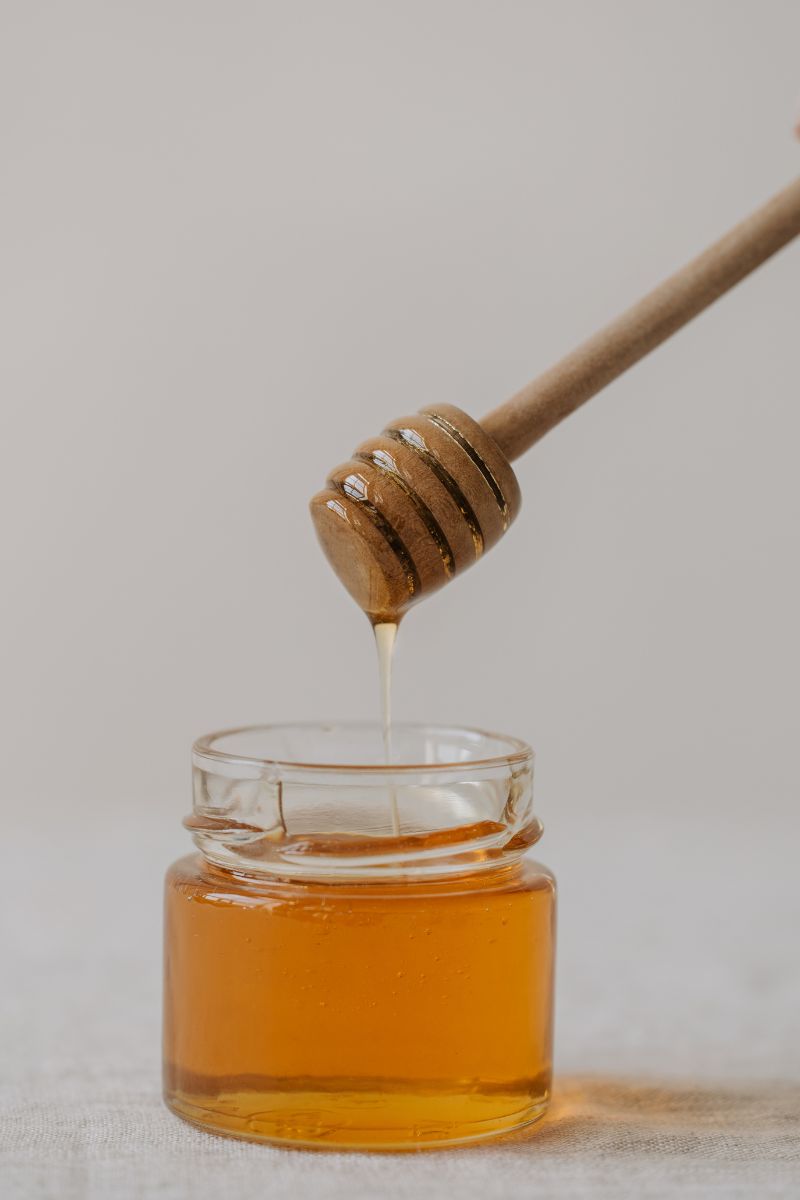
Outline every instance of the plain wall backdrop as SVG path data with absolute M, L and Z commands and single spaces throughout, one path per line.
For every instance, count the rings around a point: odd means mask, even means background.
M 159 875 L 190 842 L 178 824 L 190 805 L 189 746 L 195 735 L 235 723 L 377 714 L 376 666 L 368 627 L 318 552 L 306 505 L 330 469 L 391 418 L 438 400 L 481 416 L 746 214 L 800 171 L 796 118 L 800 8 L 791 0 L 481 2 L 53 3 L 1 0 L 0 89 L 2 132 L 2 713 L 6 872 L 28 917 L 3 912 L 6 939 L 18 950 L 46 991 L 49 956 L 79 926 L 91 955 L 114 903 L 115 857 L 124 842 L 136 843 L 141 902 L 119 906 L 114 953 L 146 963 L 144 1004 L 157 1008 Z M 562 877 L 559 1053 L 566 1056 L 600 1000 L 637 988 L 633 933 L 663 950 L 664 973 L 685 988 L 676 1012 L 648 1003 L 634 1035 L 609 1003 L 595 1044 L 640 1064 L 675 1037 L 675 1064 L 744 1071 L 757 1065 L 760 1043 L 742 1034 L 736 976 L 744 942 L 765 979 L 763 1006 L 745 1021 L 785 1043 L 786 1070 L 800 1068 L 800 1046 L 768 985 L 776 959 L 758 950 L 765 922 L 787 955 L 796 954 L 798 799 L 798 511 L 800 246 L 791 247 L 554 432 L 517 465 L 525 502 L 517 525 L 485 561 L 406 618 L 396 663 L 395 716 L 483 725 L 527 737 L 538 751 L 537 799 L 547 830 L 541 853 Z M 62 839 L 73 877 L 98 879 L 63 907 L 40 887 Z M 708 1037 L 689 1054 L 680 1050 L 681 1005 L 704 1006 Z M 632 902 L 607 900 L 609 872 Z

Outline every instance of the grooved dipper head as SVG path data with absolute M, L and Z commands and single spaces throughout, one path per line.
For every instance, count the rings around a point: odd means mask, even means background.
M 493 439 L 465 413 L 451 405 L 436 405 L 391 423 L 381 436 L 359 445 L 352 458 L 331 473 L 325 489 L 313 497 L 310 508 L 322 549 L 342 582 L 373 623 L 397 621 L 410 606 L 445 583 L 474 562 L 501 537 L 519 511 L 521 495 L 513 470 Z

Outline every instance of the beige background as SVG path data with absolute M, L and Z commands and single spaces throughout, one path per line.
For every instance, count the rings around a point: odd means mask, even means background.
M 791 129 L 799 93 L 800 8 L 791 0 L 636 2 L 45 3 L 1 0 L 2 163 L 2 652 L 5 897 L 0 915 L 14 983 L 4 999 L 8 1165 L 20 1195 L 181 1195 L 179 1165 L 209 1159 L 195 1187 L 260 1171 L 264 1153 L 193 1136 L 160 1112 L 157 1096 L 159 874 L 188 843 L 178 824 L 189 803 L 188 747 L 195 734 L 236 722 L 375 714 L 377 684 L 368 628 L 318 554 L 305 505 L 330 468 L 388 419 L 440 399 L 480 416 L 781 186 L 800 169 Z M 396 681 L 396 715 L 486 725 L 528 737 L 538 750 L 538 800 L 548 830 L 541 852 L 562 880 L 558 1048 L 565 1094 L 589 1113 L 574 1142 L 558 1131 L 508 1158 L 453 1158 L 445 1193 L 479 1194 L 527 1195 L 534 1148 L 558 1195 L 610 1194 L 712 1191 L 766 1195 L 797 1180 L 797 1142 L 789 1135 L 800 1092 L 798 913 L 798 508 L 800 247 L 791 248 L 553 434 L 518 465 L 525 503 L 517 526 L 486 562 L 411 615 L 402 631 Z M 438 1168 L 384 1161 L 385 1181 L 350 1166 L 350 1194 L 437 1192 Z M 271 1155 L 298 1194 L 338 1186 L 319 1158 Z M 709 1087 L 711 1145 L 674 1141 L 703 1124 L 686 1097 Z M 750 1110 L 761 1099 L 784 1123 L 778 1133 Z M 630 1164 L 630 1121 L 642 1135 L 640 1167 Z M 136 1129 L 149 1150 L 123 1161 Z M 627 1143 L 609 1149 L 603 1137 L 623 1127 Z M 780 1110 L 771 1081 L 790 1089 Z

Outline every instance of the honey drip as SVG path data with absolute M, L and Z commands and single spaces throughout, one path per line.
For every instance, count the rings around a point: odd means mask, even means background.
M 373 627 L 378 655 L 378 659 L 382 730 L 385 764 L 390 765 L 392 761 L 391 714 L 391 685 L 393 658 L 399 624 L 393 623 L 378 623 Z M 398 837 L 401 831 L 396 789 L 390 785 L 389 794 L 389 801 L 393 836 Z

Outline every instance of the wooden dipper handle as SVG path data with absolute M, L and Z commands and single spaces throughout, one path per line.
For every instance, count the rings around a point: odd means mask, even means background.
M 660 344 L 793 239 L 800 234 L 800 182 L 799 178 L 609 324 L 484 418 L 480 423 L 510 461 L 520 456 L 552 428 Z

